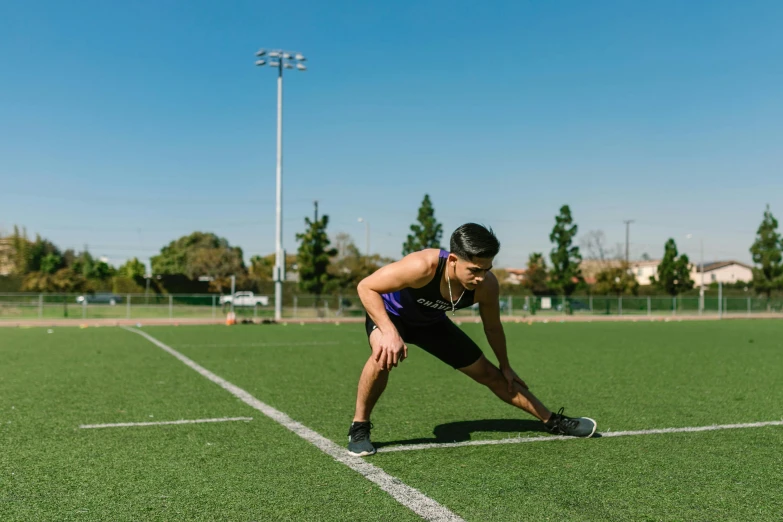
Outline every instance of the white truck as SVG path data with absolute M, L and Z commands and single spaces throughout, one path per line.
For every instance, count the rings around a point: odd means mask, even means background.
M 233 303 L 233 307 L 242 307 L 267 306 L 269 305 L 269 296 L 256 296 L 253 292 L 245 291 L 237 292 L 233 295 L 220 296 L 220 305 L 230 305 Z

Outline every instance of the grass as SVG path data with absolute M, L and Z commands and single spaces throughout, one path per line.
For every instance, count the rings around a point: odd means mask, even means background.
M 417 520 L 416 516 L 368 481 L 230 395 L 139 336 L 117 328 L 57 329 L 48 334 L 46 329 L 0 329 L 0 520 L 174 520 Z M 572 520 L 778 520 L 783 517 L 782 426 L 750 429 L 381 453 L 367 460 L 428 495 L 467 520 L 567 519 Z M 507 324 L 511 364 L 551 409 L 566 406 L 566 413 L 588 415 L 599 421 L 599 432 L 778 420 L 783 416 L 783 323 L 776 321 L 728 321 L 724 322 Z M 362 325 L 317 325 L 150 327 L 144 330 L 217 374 L 339 444 L 344 444 L 355 401 L 357 379 L 368 352 Z M 540 436 L 540 425 L 417 348 L 411 347 L 408 360 L 392 372 L 390 383 L 373 416 L 373 440 L 380 445 Z M 91 430 L 78 430 L 78 424 L 231 417 L 254 417 L 248 422 Z M 478 324 L 462 326 L 490 354 Z

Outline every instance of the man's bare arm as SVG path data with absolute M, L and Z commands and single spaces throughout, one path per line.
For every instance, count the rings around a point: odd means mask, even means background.
M 370 317 L 382 332 L 394 328 L 385 309 L 381 294 L 394 292 L 409 287 L 418 288 L 424 286 L 432 277 L 434 272 L 430 258 L 431 254 L 426 250 L 409 254 L 402 259 L 381 268 L 360 282 L 357 288 L 360 299 Z
M 407 355 L 407 349 L 397 330 L 386 311 L 381 294 L 393 292 L 409 287 L 419 288 L 425 285 L 433 276 L 437 266 L 433 262 L 437 254 L 433 254 L 433 250 L 426 250 L 410 254 L 399 261 L 383 267 L 360 282 L 357 288 L 360 299 L 369 316 L 381 332 L 382 336 L 378 344 L 378 349 L 372 354 L 383 370 L 389 370 Z
M 499 284 L 496 278 L 492 272 L 488 272 L 479 289 L 476 293 L 476 299 L 479 303 L 479 309 L 486 337 L 497 358 L 501 367 L 509 367 L 505 333 L 500 319 L 499 298 Z
M 489 272 L 476 294 L 476 299 L 479 303 L 480 312 L 486 337 L 498 360 L 501 372 L 506 380 L 509 392 L 513 391 L 513 386 L 515 382 L 527 389 L 527 385 L 516 373 L 511 367 L 508 359 L 506 339 L 500 316 L 499 299 L 499 284 L 493 273 Z

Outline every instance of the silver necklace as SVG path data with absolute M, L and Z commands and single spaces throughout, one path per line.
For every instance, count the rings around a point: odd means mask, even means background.
M 452 291 L 450 283 L 450 278 L 448 272 L 448 267 L 446 271 L 447 282 L 449 291 L 449 295 L 452 308 L 452 316 L 456 315 L 455 314 L 455 308 L 465 293 L 465 289 L 463 287 L 463 291 L 455 303 L 453 299 Z

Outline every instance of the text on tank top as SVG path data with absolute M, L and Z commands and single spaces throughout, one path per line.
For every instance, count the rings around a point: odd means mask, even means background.
M 387 312 L 398 316 L 411 325 L 425 325 L 437 322 L 446 318 L 445 312 L 452 310 L 452 304 L 443 298 L 440 289 L 440 285 L 448 256 L 449 252 L 441 249 L 439 253 L 438 267 L 432 280 L 420 288 L 405 288 L 399 291 L 382 295 Z M 454 309 L 462 309 L 471 306 L 474 302 L 474 290 L 466 290 L 460 299 L 460 293 L 455 293 L 453 297 L 455 304 Z M 452 287 L 461 288 L 460 284 L 452 281 Z

